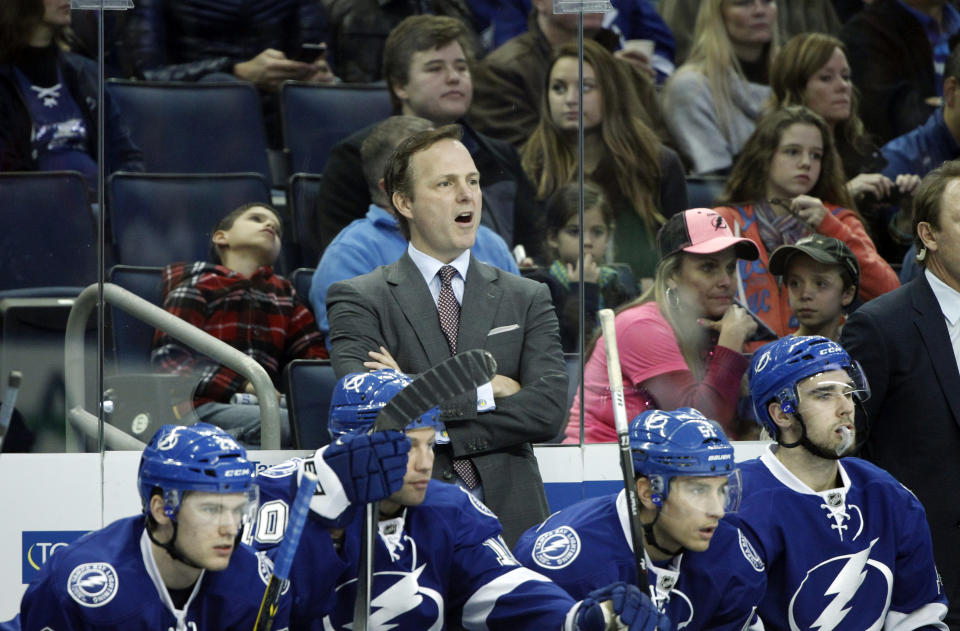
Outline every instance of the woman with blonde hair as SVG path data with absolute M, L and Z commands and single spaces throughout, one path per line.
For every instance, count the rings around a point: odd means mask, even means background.
M 667 82 L 663 94 L 664 111 L 668 127 L 681 152 L 690 162 L 694 173 L 726 172 L 750 135 L 770 93 L 768 82 L 770 65 L 776 52 L 776 6 L 773 0 L 702 0 L 696 22 L 692 49 L 687 60 Z
M 860 297 L 867 301 L 900 285 L 893 270 L 879 255 L 847 190 L 830 128 L 821 116 L 803 106 L 788 106 L 764 116 L 738 158 L 715 210 L 731 225 L 737 234 L 750 238 L 759 246 L 760 258 L 757 263 L 739 266 L 747 306 L 780 337 L 796 329 L 798 324 L 788 305 L 788 293 L 768 270 L 770 254 L 779 246 L 794 243 L 801 238 L 815 233 L 833 237 L 845 243 L 857 257 L 861 270 Z
M 869 218 L 874 234 L 886 242 L 889 221 L 897 211 L 896 198 L 912 194 L 921 179 L 916 174 L 897 174 L 894 181 L 880 172 L 886 165 L 886 161 L 864 130 L 864 126 L 857 112 L 858 93 L 853 87 L 845 46 L 839 39 L 823 33 L 803 33 L 793 37 L 785 44 L 771 66 L 770 81 L 772 92 L 770 104 L 771 111 L 790 105 L 804 105 L 823 117 L 833 133 L 848 191 L 862 214 Z M 900 226 L 899 230 L 909 233 L 909 226 Z M 903 253 L 890 251 L 890 255 L 900 257 Z M 897 245 L 890 242 L 890 249 Z
M 524 147 L 521 156 L 523 168 L 534 183 L 540 199 L 545 199 L 578 177 L 578 126 L 582 109 L 584 140 L 584 174 L 598 184 L 614 209 L 617 228 L 614 244 L 614 260 L 630 264 L 636 278 L 652 277 L 656 262 L 654 235 L 667 218 L 687 206 L 686 186 L 682 164 L 675 152 L 663 145 L 644 120 L 635 85 L 636 79 L 627 63 L 615 59 L 611 53 L 595 42 L 588 40 L 583 42 L 583 103 L 581 108 L 579 92 L 578 47 L 574 44 L 562 46 L 556 52 L 547 74 L 540 121 Z
M 671 217 L 658 234 L 659 261 L 653 286 L 642 295 L 618 310 L 615 320 L 617 344 L 622 373 L 627 417 L 632 418 L 645 410 L 693 407 L 718 422 L 731 440 L 740 436 L 735 423 L 740 384 L 748 363 L 742 352 L 745 343 L 758 326 L 747 310 L 735 304 L 737 259 L 755 260 L 758 255 L 757 245 L 749 239 L 735 237 L 723 219 L 714 211 L 702 208 L 687 210 Z M 602 335 L 589 355 L 584 372 L 584 442 L 614 442 L 616 438 Z M 579 411 L 580 397 L 578 392 L 572 405 L 564 442 L 580 441 Z

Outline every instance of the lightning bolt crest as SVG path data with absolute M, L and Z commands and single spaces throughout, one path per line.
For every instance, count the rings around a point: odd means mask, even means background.
M 101 589 L 106 583 L 106 578 L 101 575 L 94 575 L 82 579 L 77 583 L 81 588 L 88 589 Z
M 824 609 L 811 627 L 824 631 L 833 631 L 849 612 L 851 608 L 845 606 L 854 596 L 868 574 L 863 570 L 869 559 L 872 548 L 879 539 L 874 539 L 869 546 L 860 552 L 850 556 L 844 566 L 824 593 L 824 596 L 835 595 L 833 599 Z
M 417 608 L 424 599 L 419 593 L 420 587 L 418 579 L 427 565 L 423 565 L 409 573 L 405 573 L 403 577 L 388 588 L 371 601 L 371 609 L 372 613 L 369 619 L 369 627 L 373 629 L 381 629 L 385 631 L 396 628 L 397 624 L 390 623 L 391 620 Z

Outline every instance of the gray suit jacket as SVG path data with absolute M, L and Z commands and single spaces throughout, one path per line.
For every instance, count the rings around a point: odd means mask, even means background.
M 567 380 L 559 338 L 557 318 L 546 286 L 470 259 L 463 297 L 457 349 L 484 348 L 497 360 L 497 373 L 517 380 L 523 388 L 514 395 L 496 400 L 496 411 L 477 414 L 475 393 L 469 393 L 444 405 L 442 418 L 447 424 L 453 456 L 470 456 L 480 473 L 486 502 L 502 521 L 506 541 L 511 546 L 525 529 L 545 519 L 549 511 L 531 443 L 546 441 L 557 435 L 565 419 Z M 405 373 L 419 373 L 451 356 L 440 326 L 437 308 L 419 271 L 406 253 L 398 261 L 370 273 L 332 285 L 327 293 L 332 362 L 337 375 L 363 371 L 368 351 L 386 346 Z M 447 452 L 439 449 L 432 476 L 450 482 L 456 478 Z
M 933 541 L 935 559 L 943 581 L 943 592 L 951 604 L 947 622 L 955 629 L 960 622 L 960 548 L 957 544 L 960 522 L 960 376 L 942 311 L 925 276 L 921 273 L 919 277 L 900 288 L 867 302 L 850 316 L 843 328 L 840 342 L 861 364 L 873 393 L 864 405 L 870 433 L 862 455 L 889 472 L 916 495 L 924 506 Z

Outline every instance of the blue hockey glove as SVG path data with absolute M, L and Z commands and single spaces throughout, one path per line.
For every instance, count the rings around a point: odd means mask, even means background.
M 345 434 L 329 445 L 318 450 L 314 456 L 312 464 L 318 479 L 318 489 L 310 503 L 311 511 L 323 526 L 329 528 L 343 528 L 350 523 L 361 505 L 386 498 L 401 488 L 406 471 L 410 442 L 402 432 L 387 431 L 370 434 Z
M 670 631 L 671 625 L 669 618 L 658 610 L 647 595 L 635 586 L 622 582 L 617 582 L 591 592 L 580 603 L 576 614 L 575 623 L 575 631 L 604 631 L 607 627 L 601 602 L 611 601 L 613 613 L 617 615 L 622 626 L 630 631 Z
M 350 503 L 364 504 L 386 498 L 401 488 L 407 467 L 407 456 L 411 445 L 404 433 L 395 431 L 367 433 L 346 434 L 339 437 L 322 452 L 323 461 L 336 473 Z

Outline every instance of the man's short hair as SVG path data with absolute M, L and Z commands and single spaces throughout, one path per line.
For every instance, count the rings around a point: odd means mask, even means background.
M 393 193 L 399 193 L 413 200 L 413 195 L 415 175 L 412 171 L 412 158 L 416 153 L 427 150 L 436 143 L 446 139 L 461 140 L 463 133 L 462 127 L 457 124 L 450 124 L 438 128 L 419 132 L 405 139 L 396 147 L 384 172 L 385 190 L 391 208 L 397 217 L 400 229 L 405 238 L 409 240 L 410 232 L 407 220 L 396 207 L 393 201 Z
M 377 124 L 363 142 L 360 149 L 363 171 L 372 202 L 383 207 L 390 207 L 389 195 L 385 194 L 380 188 L 379 183 L 382 178 L 395 148 L 400 142 L 416 133 L 428 130 L 433 128 L 432 123 L 425 119 L 413 116 L 392 116 Z
M 918 225 L 922 222 L 927 222 L 936 230 L 941 230 L 942 204 L 943 194 L 948 184 L 955 179 L 960 179 L 960 160 L 947 161 L 926 175 L 914 193 L 913 204 L 913 220 L 912 225 L 915 249 L 919 255 L 925 247 L 918 233 Z M 917 260 L 920 265 L 925 267 L 928 257 Z
M 282 236 L 283 223 L 282 218 L 278 210 L 268 203 L 262 202 L 249 202 L 238 207 L 220 219 L 214 227 L 210 234 L 210 257 L 213 262 L 219 265 L 223 264 L 221 253 L 221 248 L 212 241 L 213 236 L 217 231 L 224 230 L 230 230 L 237 219 L 247 211 L 253 208 L 262 207 L 273 213 L 277 219 L 280 232 L 278 236 Z
M 469 64 L 472 64 L 474 57 L 470 31 L 462 21 L 448 16 L 426 15 L 418 15 L 405 18 L 390 32 L 384 45 L 382 71 L 395 113 L 402 112 L 402 103 L 393 90 L 408 84 L 410 66 L 413 55 L 418 52 L 436 49 L 455 41 L 459 43 Z

